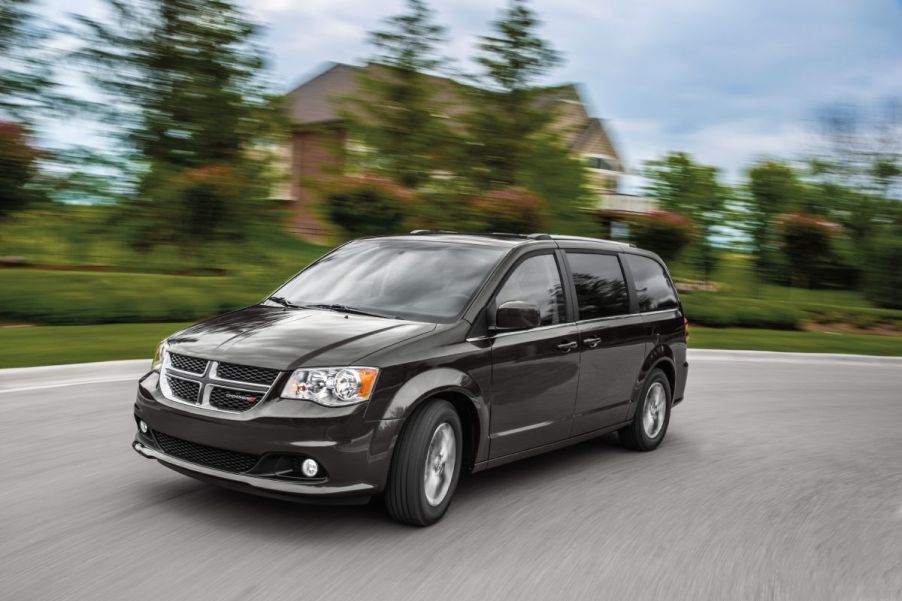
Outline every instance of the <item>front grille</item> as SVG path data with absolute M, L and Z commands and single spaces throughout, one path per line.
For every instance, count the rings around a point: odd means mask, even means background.
M 218 378 L 234 381 L 252 383 L 270 386 L 279 374 L 278 370 L 239 365 L 230 363 L 221 363 L 217 366 L 216 373 Z
M 153 435 L 162 451 L 167 454 L 190 462 L 226 471 L 238 473 L 246 472 L 252 469 L 259 460 L 258 456 L 208 446 L 188 441 L 168 435 L 158 431 L 153 431 Z
M 170 389 L 173 395 L 180 400 L 195 404 L 199 402 L 200 383 L 170 376 L 167 376 L 167 381 Z
M 211 388 L 209 401 L 211 406 L 220 409 L 231 411 L 244 411 L 256 405 L 263 397 L 265 393 L 261 392 L 251 392 L 226 388 L 216 386 Z
M 206 370 L 207 364 L 207 360 L 169 352 L 169 359 L 172 367 L 179 370 L 197 374 L 203 374 Z

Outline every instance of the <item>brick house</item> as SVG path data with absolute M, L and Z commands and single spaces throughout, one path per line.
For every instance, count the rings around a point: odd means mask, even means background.
M 342 99 L 354 96 L 358 90 L 358 73 L 364 68 L 334 62 L 324 70 L 299 85 L 287 94 L 286 100 L 293 131 L 285 158 L 288 164 L 289 183 L 283 193 L 292 209 L 292 229 L 301 236 L 316 237 L 324 234 L 325 228 L 312 209 L 313 192 L 305 182 L 311 182 L 324 175 L 341 172 L 344 152 L 352 143 L 342 118 Z M 573 154 L 583 159 L 590 174 L 592 187 L 598 196 L 597 209 L 621 211 L 645 211 L 650 210 L 649 199 L 619 194 L 620 182 L 625 170 L 620 154 L 609 134 L 606 122 L 590 115 L 579 88 L 573 83 L 549 88 L 540 97 L 539 102 L 558 113 L 553 126 L 559 130 L 565 143 Z M 466 109 L 459 92 L 463 85 L 444 78 L 435 77 L 437 100 L 445 106 L 451 120 Z

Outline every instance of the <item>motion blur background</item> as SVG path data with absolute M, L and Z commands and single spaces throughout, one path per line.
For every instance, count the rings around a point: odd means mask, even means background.
M 255 302 L 302 267 L 345 239 L 425 228 L 465 231 L 550 232 L 617 238 L 657 251 L 671 265 L 692 327 L 691 346 L 902 355 L 902 9 L 899 1 L 629 2 L 459 0 L 455 2 L 332 0 L 235 2 L 224 0 L 1 0 L 0 28 L 0 367 L 147 357 L 161 337 L 192 321 Z

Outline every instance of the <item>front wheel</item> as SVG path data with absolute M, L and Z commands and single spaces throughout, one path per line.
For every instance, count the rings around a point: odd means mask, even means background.
M 661 370 L 655 369 L 648 376 L 639 397 L 640 401 L 636 409 L 633 422 L 618 431 L 622 445 L 627 448 L 640 451 L 651 451 L 658 447 L 665 436 L 669 422 L 670 412 L 672 403 L 670 383 L 666 376 Z
M 442 517 L 449 506 L 459 478 L 462 459 L 462 431 L 459 417 L 451 404 L 442 400 L 434 400 L 414 413 L 401 435 L 385 492 L 385 503 L 390 516 L 401 522 L 418 526 L 426 526 L 436 522 Z

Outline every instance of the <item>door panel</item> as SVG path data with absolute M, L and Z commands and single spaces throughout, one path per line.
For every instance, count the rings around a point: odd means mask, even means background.
M 492 337 L 492 389 L 490 458 L 496 458 L 565 439 L 569 435 L 578 382 L 580 354 L 577 327 L 572 323 L 567 323 L 566 299 L 558 262 L 551 251 L 530 255 L 514 266 L 497 293 L 490 307 L 491 312 L 505 302 L 518 301 L 533 305 L 539 310 L 540 326 L 529 330 L 497 333 Z
M 492 349 L 493 372 L 492 425 L 490 455 L 492 459 L 568 438 L 571 428 L 573 406 L 577 391 L 580 357 L 577 328 L 573 323 L 496 336 Z M 564 345 L 571 345 L 569 351 Z
M 581 346 L 579 389 L 575 407 L 572 435 L 576 435 L 619 423 L 626 419 L 630 401 L 646 352 L 647 339 L 645 322 L 640 315 L 632 315 L 579 323 Z

